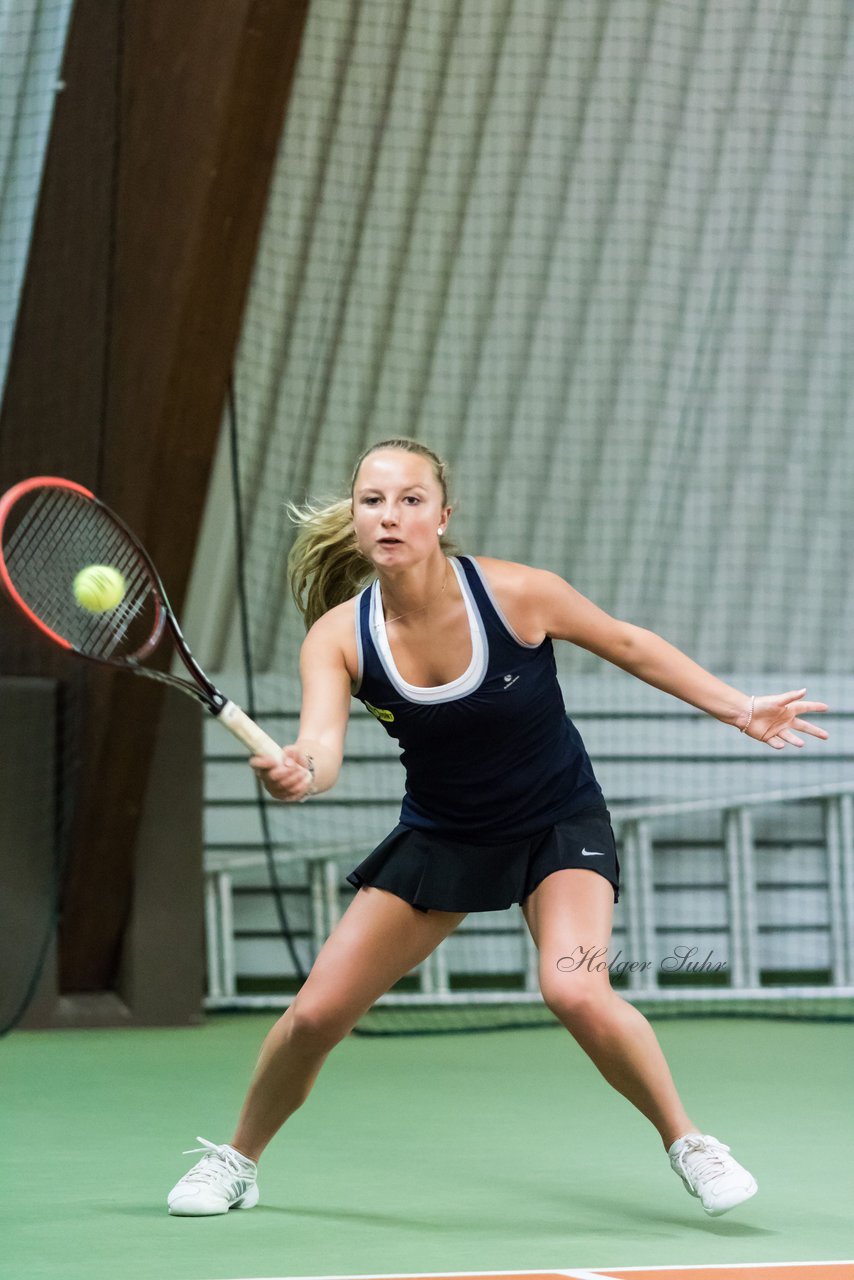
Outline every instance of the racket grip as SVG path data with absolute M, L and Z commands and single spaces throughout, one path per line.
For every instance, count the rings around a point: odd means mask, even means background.
M 280 756 L 282 747 L 233 702 L 227 701 L 216 717 L 252 754 Z

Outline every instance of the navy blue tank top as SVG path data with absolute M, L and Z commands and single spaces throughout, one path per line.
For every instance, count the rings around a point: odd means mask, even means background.
M 458 579 L 469 618 L 473 657 L 467 671 L 451 683 L 431 688 L 409 685 L 397 671 L 387 637 L 378 580 L 364 589 L 355 602 L 360 681 L 354 694 L 399 744 L 407 781 L 399 821 L 410 827 L 458 836 L 470 843 L 498 843 L 536 834 L 559 820 L 604 801 L 580 734 L 566 713 L 550 638 L 535 646 L 516 637 L 473 557 L 448 557 Z

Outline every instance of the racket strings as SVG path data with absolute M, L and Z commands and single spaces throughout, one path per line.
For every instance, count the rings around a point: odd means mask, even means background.
M 5 543 L 4 556 L 9 577 L 27 607 L 48 628 L 87 656 L 113 660 L 132 658 L 148 645 L 160 620 L 157 599 L 147 565 L 132 541 L 104 510 L 89 499 L 70 490 L 46 487 L 33 492 Z M 118 571 L 125 580 L 125 593 L 115 607 L 101 612 L 91 612 L 79 604 L 74 595 L 74 580 L 81 570 L 92 565 L 106 565 Z

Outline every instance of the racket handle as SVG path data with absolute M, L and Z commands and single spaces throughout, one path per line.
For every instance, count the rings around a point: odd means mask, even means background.
M 227 701 L 216 717 L 238 740 L 254 754 L 280 756 L 282 747 L 273 739 L 239 707 L 231 701 Z

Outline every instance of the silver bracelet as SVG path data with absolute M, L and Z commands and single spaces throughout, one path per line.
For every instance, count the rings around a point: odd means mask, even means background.
M 739 731 L 744 734 L 752 721 L 755 701 L 755 695 L 751 695 L 751 702 L 749 715 L 746 724 Z
M 310 775 L 310 781 L 309 788 L 305 795 L 297 803 L 305 803 L 310 796 L 316 794 L 315 780 L 316 776 L 316 772 L 314 760 L 312 756 L 306 756 L 307 763 L 306 767 Z

